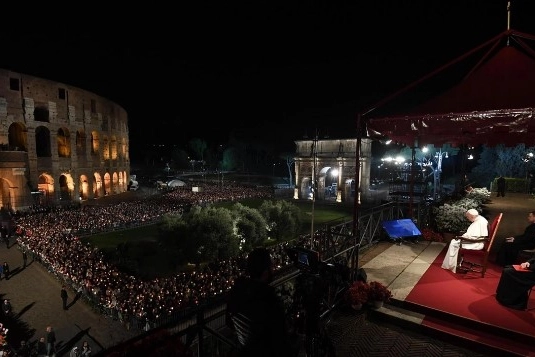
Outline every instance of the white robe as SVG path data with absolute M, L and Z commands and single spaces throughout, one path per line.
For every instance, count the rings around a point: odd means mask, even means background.
M 468 228 L 466 232 L 461 236 L 469 239 L 475 239 L 488 236 L 488 222 L 485 218 L 481 216 L 477 216 L 475 220 L 471 224 Z M 458 254 L 460 247 L 460 239 L 452 239 L 449 245 L 448 250 L 442 264 L 442 268 L 451 270 L 452 272 L 456 273 L 457 264 L 458 258 Z M 463 243 L 463 248 L 473 250 L 481 250 L 484 246 L 484 242 L 479 242 L 477 243 Z

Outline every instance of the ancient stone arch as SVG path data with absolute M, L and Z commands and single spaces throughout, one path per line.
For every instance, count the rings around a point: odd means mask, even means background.
M 64 173 L 60 175 L 59 180 L 59 200 L 65 202 L 65 201 L 69 202 L 72 200 L 73 196 L 74 187 L 74 183 L 71 175 L 66 173 Z
M 118 175 L 119 183 L 119 192 L 123 192 L 125 191 L 124 182 L 125 182 L 124 177 L 126 177 L 122 175 L 124 175 L 123 172 L 119 171 Z
M 38 183 L 38 190 L 41 194 L 40 197 L 36 197 L 37 204 L 46 204 L 54 201 L 54 180 L 51 175 L 43 173 L 39 176 Z
M 56 136 L 57 143 L 58 157 L 60 157 L 67 158 L 71 156 L 71 152 L 70 133 L 67 127 L 62 127 L 58 129 Z
M 80 178 L 80 182 L 79 184 L 80 190 L 79 194 L 80 200 L 87 200 L 89 197 L 89 184 L 88 179 L 86 175 L 81 175 Z
M 13 206 L 14 195 L 12 196 L 11 188 L 13 187 L 12 183 L 8 180 L 4 178 L 0 178 L 0 207 L 9 209 L 10 210 Z
M 43 126 L 39 126 L 35 129 L 35 133 L 36 157 L 51 157 L 51 151 L 50 130 Z
M 316 187 L 315 200 L 330 201 L 352 205 L 355 201 L 355 183 L 357 138 L 354 139 L 334 139 L 302 140 L 296 141 L 295 171 L 296 175 L 295 179 L 296 185 L 294 189 L 294 199 L 312 199 L 312 188 Z M 371 155 L 371 139 L 362 139 L 361 146 L 360 163 L 361 167 L 359 180 L 360 184 L 360 200 L 369 200 L 369 186 Z
M 9 125 L 8 136 L 8 149 L 12 149 L 16 150 L 27 151 L 27 129 L 25 125 L 21 123 L 16 122 Z
M 85 158 L 86 150 L 86 136 L 84 131 L 82 130 L 77 130 L 76 135 L 76 153 L 78 158 Z
M 119 193 L 119 188 L 118 181 L 119 183 L 118 176 L 117 172 L 114 172 L 112 176 L 112 189 L 114 194 Z
M 109 195 L 111 192 L 111 177 L 109 173 L 105 173 L 104 178 L 104 190 L 105 195 Z
M 99 155 L 98 154 L 100 150 L 99 137 L 99 135 L 97 131 L 92 131 L 91 134 L 91 154 L 95 155 Z
M 93 192 L 94 198 L 102 197 L 104 195 L 103 188 L 103 180 L 100 174 L 101 173 L 95 172 L 93 176 Z
M 113 135 L 111 136 L 110 145 L 110 152 L 111 158 L 112 160 L 116 160 L 118 157 L 118 150 L 117 139 L 115 135 Z

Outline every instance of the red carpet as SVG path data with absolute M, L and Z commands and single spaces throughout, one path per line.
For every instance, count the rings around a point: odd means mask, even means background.
M 519 311 L 501 306 L 495 299 L 495 292 L 501 273 L 501 267 L 489 263 L 489 267 L 484 278 L 475 273 L 461 274 L 455 274 L 448 270 L 442 270 L 441 266 L 447 247 L 439 255 L 424 274 L 404 301 L 426 310 L 423 325 L 453 334 L 461 335 L 472 340 L 480 340 L 483 344 L 498 345 L 521 355 L 530 355 L 531 350 L 535 350 L 535 293 L 531 297 L 527 311 Z

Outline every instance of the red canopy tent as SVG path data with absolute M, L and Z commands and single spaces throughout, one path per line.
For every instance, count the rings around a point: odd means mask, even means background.
M 523 142 L 526 146 L 535 146 L 535 51 L 525 40 L 535 41 L 535 36 L 509 29 L 497 36 L 380 101 L 357 116 L 357 145 L 359 149 L 364 131 L 371 138 L 387 138 L 413 148 L 413 162 L 415 147 L 422 147 L 427 144 L 439 146 L 445 143 L 460 147 L 473 146 L 484 144 L 491 146 L 503 144 L 511 147 Z M 445 90 L 443 86 L 436 95 L 419 102 L 409 95 L 411 89 L 420 95 L 428 93 L 425 84 L 440 77 L 451 83 L 456 74 L 461 79 Z M 360 201 L 355 197 L 354 223 L 353 231 L 356 236 L 359 229 Z M 409 216 L 413 214 L 413 188 L 411 184 L 409 207 Z M 402 102 L 407 110 L 396 110 L 395 101 Z M 357 164 L 355 179 L 359 188 L 360 168 Z M 376 113 L 390 111 L 391 114 L 380 116 Z M 360 150 L 357 150 L 357 162 L 360 162 Z M 378 115 L 370 118 L 371 113 Z M 465 69 L 464 73 L 458 68 Z
M 359 121 L 365 119 L 369 137 L 385 137 L 412 147 L 428 144 L 441 145 L 445 143 L 473 146 L 483 144 L 494 146 L 501 143 L 510 147 L 522 142 L 528 146 L 535 146 L 535 120 L 533 120 L 535 108 L 535 51 L 525 40 L 535 41 L 535 36 L 512 30 L 508 30 L 381 101 L 363 114 L 359 115 Z M 380 111 L 385 104 L 399 99 L 409 91 L 440 75 L 449 76 L 447 72 L 464 61 L 474 63 L 473 67 L 464 73 L 464 78 L 458 83 L 434 97 L 416 105 L 407 111 L 375 118 L 366 118 L 374 111 Z M 483 56 L 476 55 L 483 52 Z

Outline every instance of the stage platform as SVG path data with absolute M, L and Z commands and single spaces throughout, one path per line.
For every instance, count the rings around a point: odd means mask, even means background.
M 390 242 L 381 242 L 375 247 L 371 247 L 360 254 L 360 267 L 364 268 L 369 281 L 379 281 L 388 286 L 394 295 L 392 301 L 380 309 L 370 311 L 374 317 L 412 331 L 477 351 L 487 356 L 535 356 L 535 295 L 531 295 L 528 311 L 520 311 L 506 308 L 498 304 L 495 299 L 495 290 L 501 274 L 501 267 L 491 264 L 484 278 L 476 274 L 455 274 L 440 267 L 447 246 L 446 242 L 419 241 L 414 243 L 395 244 Z M 504 213 L 493 252 L 497 251 L 504 237 L 522 233 L 527 224 L 527 213 L 535 208 L 535 200 L 528 194 L 510 194 L 504 198 L 492 198 L 491 202 L 485 206 L 485 214 L 489 219 L 501 212 Z

